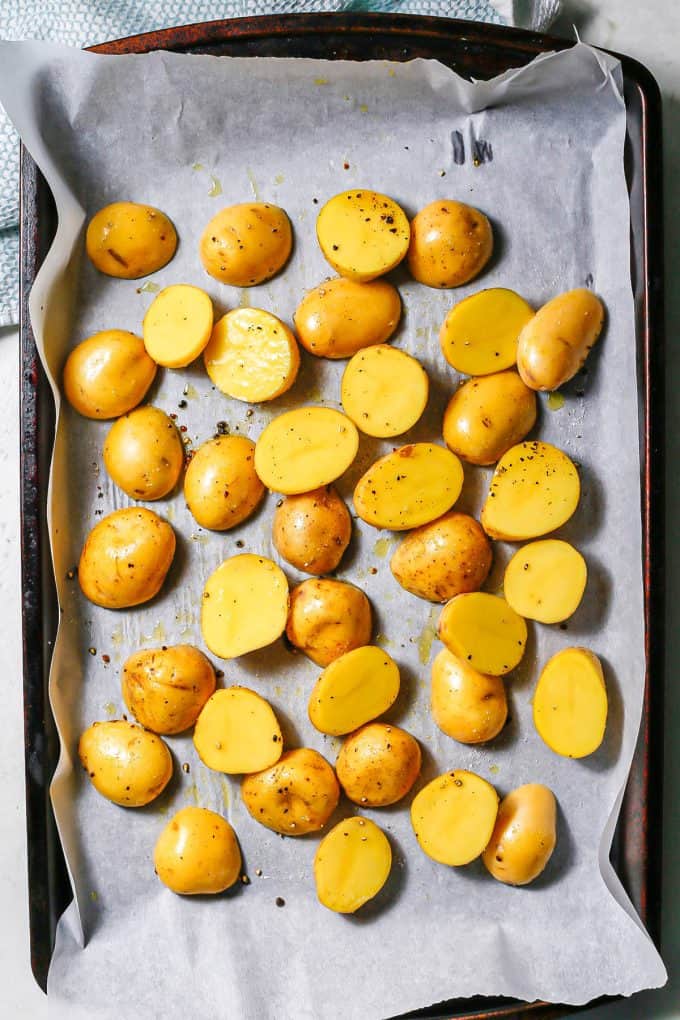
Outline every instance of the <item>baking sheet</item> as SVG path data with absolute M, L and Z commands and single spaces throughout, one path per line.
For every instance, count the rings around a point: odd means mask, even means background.
M 665 970 L 608 864 L 606 855 L 639 724 L 644 673 L 635 337 L 628 257 L 628 203 L 623 172 L 625 121 L 618 65 L 582 44 L 488 83 L 470 85 L 434 61 L 399 64 L 176 56 L 101 57 L 43 44 L 2 45 L 0 96 L 56 195 L 60 232 L 32 293 L 32 321 L 48 370 L 55 379 L 72 344 L 99 328 L 139 329 L 153 294 L 144 283 L 103 279 L 81 256 L 83 216 L 122 196 L 159 205 L 173 217 L 181 239 L 178 255 L 151 283 L 194 282 L 209 290 L 219 311 L 243 303 L 264 306 L 289 321 L 302 293 L 329 274 L 313 238 L 317 204 L 344 187 L 367 186 L 392 194 L 410 213 L 440 195 L 469 200 L 493 218 L 498 253 L 482 279 L 455 292 L 431 292 L 395 272 L 407 313 L 395 342 L 423 360 L 433 381 L 430 405 L 413 438 L 439 439 L 442 410 L 457 381 L 438 353 L 437 330 L 452 301 L 483 286 L 512 286 L 537 305 L 560 290 L 588 283 L 604 298 L 609 312 L 606 336 L 556 412 L 543 406 L 537 434 L 563 447 L 582 466 L 583 498 L 578 513 L 561 532 L 583 549 L 591 569 L 586 599 L 566 630 L 534 626 L 525 661 L 509 680 L 512 720 L 499 739 L 484 749 L 464 748 L 439 733 L 429 715 L 427 690 L 437 610 L 400 590 L 388 571 L 394 536 L 355 523 L 355 539 L 338 572 L 364 586 L 376 609 L 378 639 L 401 665 L 404 692 L 389 717 L 414 732 L 425 750 L 421 784 L 446 768 L 473 768 L 504 792 L 528 780 L 547 782 L 560 803 L 559 845 L 544 876 L 526 890 L 509 889 L 490 880 L 479 863 L 457 871 L 434 864 L 418 850 L 405 806 L 366 813 L 388 830 L 396 856 L 392 879 L 382 894 L 355 919 L 332 915 L 316 904 L 310 867 L 317 839 L 281 839 L 253 823 L 239 801 L 237 782 L 202 768 L 187 737 L 169 739 L 177 764 L 175 781 L 155 806 L 128 813 L 100 799 L 73 765 L 78 733 L 94 719 L 120 715 L 119 664 L 136 647 L 201 639 L 198 617 L 202 582 L 224 557 L 245 550 L 276 556 L 269 537 L 273 495 L 252 522 L 224 536 L 202 532 L 187 513 L 181 494 L 154 506 L 177 528 L 180 550 L 162 595 L 149 606 L 114 614 L 89 605 L 68 577 L 89 527 L 127 500 L 111 486 L 99 459 L 106 423 L 85 422 L 64 406 L 59 419 L 51 492 L 51 529 L 62 620 L 53 666 L 51 696 L 64 747 L 52 797 L 78 899 L 61 921 L 48 986 L 55 1015 L 135 1018 L 140 1015 L 243 1017 L 381 1017 L 454 996 L 501 994 L 577 1003 L 664 983 Z M 604 660 L 612 708 L 607 736 L 599 753 L 579 763 L 556 758 L 532 729 L 530 698 L 540 662 L 572 642 L 590 645 Z M 186 803 L 199 803 L 228 814 L 240 837 L 250 883 L 217 900 L 181 900 L 162 888 L 153 875 L 150 852 L 169 814 Z M 201 270 L 195 248 L 205 222 L 223 205 L 252 197 L 278 202 L 291 214 L 297 241 L 292 262 L 279 278 L 244 292 L 218 285 Z M 200 366 L 163 374 L 150 399 L 177 416 L 194 446 L 214 433 L 218 422 L 255 438 L 271 415 L 301 402 L 337 403 L 342 365 L 305 358 L 295 389 L 255 414 L 213 390 Z M 312 745 L 333 760 L 339 743 L 315 732 L 306 719 L 306 699 L 319 670 L 280 644 L 224 666 L 226 682 L 246 682 L 270 699 L 282 717 L 287 743 Z M 347 497 L 362 469 L 391 444 L 364 438 L 357 462 L 339 486 Z M 469 469 L 460 507 L 478 512 L 489 472 Z M 509 549 L 499 546 L 489 590 L 497 590 Z

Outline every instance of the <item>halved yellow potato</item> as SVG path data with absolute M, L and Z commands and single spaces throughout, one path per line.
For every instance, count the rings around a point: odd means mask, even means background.
M 340 275 L 361 282 L 370 281 L 388 272 L 401 262 L 408 250 L 410 238 L 410 225 L 404 212 L 394 200 L 385 195 L 364 189 L 343 192 L 333 197 L 322 207 L 317 220 L 317 237 L 324 257 Z
M 174 892 L 181 895 L 200 895 L 220 893 L 234 884 L 241 873 L 242 858 L 235 832 L 229 822 L 221 816 L 207 809 L 194 806 L 188 806 L 179 810 L 164 827 L 155 846 L 153 859 L 156 873 L 161 882 Z
M 418 777 L 421 767 L 421 751 L 417 740 L 409 733 L 391 724 L 372 722 L 355 731 L 345 741 L 336 760 L 337 777 L 347 797 L 355 803 L 373 807 L 382 807 L 394 804 L 408 793 Z
M 289 258 L 292 248 L 292 230 L 289 218 L 283 209 L 270 203 L 246 202 L 223 208 L 208 223 L 200 239 L 199 254 L 204 267 L 211 276 L 223 283 L 238 287 L 249 287 L 268 280 L 280 270 Z
M 286 635 L 291 644 L 300 650 L 317 664 L 324 667 L 349 651 L 369 644 L 372 631 L 372 612 L 370 603 L 364 592 L 355 585 L 338 579 L 321 577 L 307 579 L 294 587 L 290 594 L 290 604 Z
M 251 816 L 262 825 L 284 835 L 299 836 L 322 829 L 337 806 L 340 794 L 340 789 L 334 770 L 322 755 L 310 748 L 296 748 L 283 754 L 275 764 L 260 772 L 248 775 L 242 780 L 241 791 L 242 799 Z
M 204 639 L 209 649 L 221 658 L 231 659 L 271 644 L 284 632 L 288 613 L 289 592 L 287 579 L 278 565 L 268 558 L 246 553 L 234 556 L 226 560 L 215 570 L 206 583 L 202 600 L 201 626 Z
M 527 637 L 527 628 L 524 619 L 511 608 L 504 599 L 488 593 L 474 592 L 459 595 L 450 600 L 443 608 L 439 620 L 438 629 L 439 637 L 451 652 L 478 672 L 492 676 L 505 675 L 518 665 L 524 654 Z
M 411 223 L 411 237 L 408 255 L 408 266 L 411 273 L 418 282 L 434 288 L 448 288 L 460 286 L 470 281 L 480 273 L 490 258 L 493 250 L 493 232 L 488 218 L 479 210 L 464 203 L 448 199 L 437 199 L 419 211 Z
M 287 495 L 303 493 L 331 483 L 346 471 L 353 461 L 358 451 L 358 434 L 354 423 L 345 415 L 331 408 L 311 406 L 298 408 L 280 415 L 270 422 L 257 440 L 255 454 L 255 468 L 264 485 L 270 489 Z
M 444 447 L 429 443 L 417 443 L 404 446 L 376 461 L 359 480 L 354 491 L 354 506 L 359 517 L 376 527 L 398 531 L 414 528 L 434 520 L 450 509 L 459 497 L 463 482 L 463 469 L 458 458 Z
M 342 277 L 325 281 L 305 295 L 293 316 L 300 344 L 312 355 L 333 359 L 348 358 L 361 349 L 386 342 L 397 328 L 401 315 L 401 302 L 398 291 L 388 281 L 380 280 L 364 283 Z
M 116 420 L 110 429 L 105 440 L 102 453 L 105 466 L 112 480 L 131 498 L 137 500 L 156 500 L 165 497 L 173 490 L 179 479 L 185 460 L 184 448 L 177 427 L 169 416 L 159 408 L 148 405 L 129 412 Z
M 523 328 L 518 341 L 517 362 L 518 370 L 525 383 L 534 390 L 555 390 L 571 379 L 582 366 L 600 334 L 604 319 L 604 307 L 596 295 L 586 288 L 578 288 L 561 294 L 548 301 Z
M 511 290 L 503 288 L 492 288 L 476 293 L 456 304 L 447 315 L 440 333 L 440 342 L 443 354 L 449 364 L 460 373 L 473 376 L 482 376 L 501 371 L 514 365 L 517 358 L 517 345 L 520 332 L 534 315 L 534 311 L 523 298 Z
M 465 770 L 455 770 L 438 776 L 423 788 L 414 798 L 411 808 L 411 821 L 418 842 L 425 853 L 435 861 L 452 866 L 461 866 L 469 863 L 481 855 L 491 839 L 498 811 L 499 798 L 493 786 L 476 774 Z
M 508 708 L 504 682 L 500 677 L 480 673 L 467 662 L 454 655 L 448 648 L 443 648 L 432 663 L 431 710 L 434 721 L 441 730 L 453 739 L 464 744 L 479 744 L 493 739 L 504 727 L 507 717 Z
M 228 774 L 238 774 L 259 772 L 275 764 L 281 756 L 283 747 L 280 725 L 270 704 L 254 691 L 244 687 L 232 686 L 215 692 L 208 700 L 201 711 L 196 722 L 193 739 L 196 750 L 203 763 L 211 769 Z
M 199 525 L 210 530 L 223 531 L 235 527 L 252 515 L 262 501 L 266 491 L 254 468 L 255 443 L 245 436 L 231 435 L 220 435 L 202 444 L 195 452 L 187 468 L 184 484 L 184 494 L 187 507 Z
M 509 541 L 519 541 L 540 536 L 556 529 L 568 521 L 577 508 L 580 496 L 580 481 L 576 466 L 565 453 L 550 444 L 537 441 L 520 443 L 507 451 L 499 461 L 492 477 L 488 494 L 481 512 L 481 523 L 488 535 L 493 538 Z
M 502 800 L 491 840 L 483 854 L 483 861 L 487 869 L 494 878 L 503 883 L 522 886 L 529 883 L 540 875 L 549 861 L 556 844 L 556 802 L 553 793 L 542 784 L 530 783 L 522 786 L 512 791 Z
M 547 624 L 558 623 L 565 620 L 575 612 L 582 599 L 587 579 L 587 567 L 583 557 L 569 542 L 553 539 L 547 539 L 527 544 L 517 551 L 507 565 L 504 578 L 504 595 L 509 605 L 521 616 Z
M 199 356 L 209 341 L 213 325 L 213 306 L 209 295 L 197 287 L 186 284 L 168 286 L 157 295 L 147 310 L 143 323 L 143 335 L 145 347 L 150 357 L 159 364 L 169 368 L 179 368 L 187 366 Z
M 448 403 L 443 420 L 443 438 L 449 449 L 464 460 L 477 465 L 494 464 L 511 447 L 524 439 L 535 423 L 537 410 L 536 394 L 525 384 L 513 369 L 467 380 L 455 392 Z
M 88 256 L 99 271 L 109 276 L 125 279 L 135 279 L 151 274 L 166 265 L 174 256 L 177 245 L 177 235 L 171 220 L 160 210 L 148 205 L 125 201 L 110 204 L 96 212 L 88 224 L 86 235 L 86 248 Z
M 565 757 L 582 758 L 596 751 L 604 739 L 608 709 L 608 700 L 601 663 L 594 653 L 582 647 L 571 647 L 558 652 L 547 662 L 542 671 L 533 697 L 533 720 L 539 735 L 552 750 Z
M 387 345 L 375 345 L 360 351 L 353 356 L 344 371 L 341 386 L 341 399 L 345 412 L 363 433 L 376 437 L 385 438 L 400 435 L 415 425 L 425 409 L 428 400 L 429 384 L 427 373 L 417 360 L 405 352 Z
M 229 396 L 242 401 L 256 403 L 272 400 L 286 392 L 294 383 L 299 369 L 300 357 L 297 342 L 291 330 L 273 314 L 257 308 L 234 308 L 215 323 L 208 344 L 202 352 L 207 373 L 219 390 Z
M 173 767 L 172 757 L 167 745 L 159 736 L 129 722 L 125 718 L 94 723 L 82 733 L 78 746 L 79 758 L 92 784 L 99 793 L 114 803 L 124 807 L 141 807 L 155 799 L 167 785 L 172 775 Z
M 384 650 L 375 646 L 367 645 L 346 653 L 330 663 L 318 679 L 310 695 L 308 710 L 310 721 L 320 732 L 336 736 L 348 733 L 386 712 L 395 701 L 399 691 L 400 679 L 398 666 Z
M 339 913 L 353 913 L 379 892 L 389 877 L 392 861 L 391 847 L 387 838 L 381 829 L 367 818 L 355 816 L 338 823 L 320 842 L 314 858 L 314 874 L 318 899 L 325 907 Z
M 142 338 L 126 331 L 113 329 L 96 333 L 79 343 L 69 354 L 63 372 L 64 392 L 70 404 L 83 416 L 95 419 L 105 419 L 116 418 L 130 411 L 142 401 L 157 373 L 157 365 L 147 354 Z
M 408 533 L 394 552 L 390 565 L 394 577 L 403 588 L 421 598 L 442 603 L 459 594 L 478 590 L 485 581 L 491 567 L 492 557 L 491 544 L 475 518 L 453 511 Z

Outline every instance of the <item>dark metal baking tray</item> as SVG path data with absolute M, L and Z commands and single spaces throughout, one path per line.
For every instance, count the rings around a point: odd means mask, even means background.
M 664 549 L 663 520 L 663 313 L 661 159 L 661 101 L 655 80 L 641 64 L 622 55 L 628 123 L 626 168 L 631 204 L 631 261 L 637 321 L 638 374 L 640 391 L 641 507 L 644 541 L 646 684 L 642 726 L 611 854 L 618 875 L 655 942 L 659 939 L 662 748 Z M 24 705 L 31 959 L 36 981 L 45 989 L 57 920 L 72 896 L 49 801 L 49 785 L 59 752 L 48 700 L 47 681 L 58 612 L 49 556 L 46 503 L 49 462 L 54 430 L 54 412 L 50 392 L 38 358 L 28 312 L 28 294 L 56 230 L 55 210 L 48 187 L 26 150 L 21 151 L 21 458 Z M 138 53 L 157 49 L 221 55 L 288 56 L 359 60 L 436 58 L 465 77 L 486 78 L 525 64 L 540 53 L 572 46 L 570 41 L 487 24 L 403 15 L 345 13 L 276 15 L 199 24 L 136 36 L 92 47 L 99 53 Z M 521 1003 L 507 999 L 477 997 L 430 1006 L 409 1016 L 436 1018 L 549 1018 L 573 1011 L 566 1007 Z

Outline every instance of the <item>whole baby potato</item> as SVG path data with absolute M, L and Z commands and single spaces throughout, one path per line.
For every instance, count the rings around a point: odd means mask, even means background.
M 93 785 L 101 795 L 121 806 L 138 807 L 148 804 L 160 794 L 169 781 L 172 774 L 172 757 L 166 744 L 157 736 L 125 720 L 94 722 L 81 736 L 78 747 L 79 758 Z
M 189 806 L 179 810 L 162 830 L 154 849 L 154 867 L 159 879 L 175 893 L 183 895 L 212 894 L 220 893 L 234 884 L 241 874 L 242 858 L 235 832 L 229 822 L 221 816 L 207 809 L 193 806 Z
M 286 497 L 275 510 L 273 522 L 273 542 L 281 557 L 299 570 L 318 575 L 329 573 L 336 569 L 348 545 L 351 535 L 351 517 L 345 504 L 333 486 L 328 485 L 310 492 Z
M 184 484 L 184 494 L 188 508 L 199 525 L 210 530 L 223 531 L 236 526 L 245 520 L 256 510 L 265 494 L 265 488 L 255 471 L 254 462 L 255 445 L 250 439 L 240 436 L 220 436 L 202 444 L 191 459 L 186 472 Z
M 509 370 L 467 380 L 452 396 L 445 411 L 443 423 L 443 436 L 448 447 L 461 458 L 473 464 L 486 465 L 495 463 L 514 445 L 522 441 L 535 424 L 537 411 L 536 393 L 527 386 L 515 371 Z
M 493 248 L 492 228 L 486 216 L 475 208 L 453 200 L 442 199 L 434 201 L 418 212 L 411 224 L 411 238 L 407 258 L 409 269 L 414 278 L 425 285 L 435 288 L 448 288 L 460 286 L 470 281 L 480 273 L 490 258 Z
M 112 609 L 131 607 L 148 601 L 154 597 L 160 589 L 174 557 L 176 542 L 172 527 L 153 512 L 143 507 L 131 507 L 117 510 L 103 518 L 90 532 L 83 547 L 78 567 L 78 579 L 84 595 L 95 604 Z
M 274 276 L 288 260 L 292 249 L 292 231 L 290 222 L 284 210 L 269 203 L 249 202 L 225 207 L 211 219 L 201 237 L 199 249 L 201 260 L 207 272 L 222 283 L 240 287 L 253 286 Z
M 458 594 L 479 590 L 490 570 L 492 558 L 491 545 L 484 531 L 475 519 L 463 513 L 449 512 L 436 520 L 413 530 L 403 539 L 393 555 L 390 565 L 395 578 L 402 587 L 421 598 L 434 602 L 444 602 Z
M 309 578 L 298 585 L 290 592 L 290 605 L 286 633 L 289 641 L 318 665 L 326 666 L 345 653 L 369 643 L 372 629 L 372 614 L 369 600 L 360 589 L 344 581 L 326 578 Z
M 601 301 L 588 289 L 580 288 L 560 294 L 542 306 L 524 327 L 519 335 L 517 351 L 517 368 L 524 382 L 534 390 L 547 391 L 555 390 L 571 379 L 582 366 L 600 334 L 604 320 L 604 308 Z
M 542 784 L 530 783 L 513 790 L 501 801 L 492 837 L 482 856 L 483 862 L 492 876 L 503 883 L 514 885 L 526 885 L 538 877 L 546 866 L 556 845 L 556 802 L 552 791 Z
M 88 225 L 86 236 L 86 248 L 88 256 L 99 271 L 109 276 L 127 279 L 135 279 L 151 274 L 166 265 L 174 256 L 177 245 L 177 234 L 171 221 L 163 212 L 151 206 L 130 202 L 116 202 L 101 209 L 93 217 Z
M 484 675 L 445 648 L 440 651 L 432 664 L 431 711 L 436 725 L 447 735 L 461 743 L 470 744 L 482 743 L 492 739 L 501 731 L 506 722 L 508 709 L 505 688 L 501 677 Z
M 161 734 L 174 734 L 182 732 L 194 724 L 203 706 L 214 691 L 216 681 L 214 668 L 206 656 L 194 646 L 184 644 L 153 649 L 141 649 L 128 657 L 124 664 L 122 674 L 122 693 L 127 708 L 146 729 Z
M 336 767 L 337 776 L 346 795 L 353 802 L 371 807 L 381 807 L 395 803 L 408 793 L 419 775 L 421 764 L 421 752 L 418 742 L 407 732 L 393 725 L 374 722 L 362 727 L 346 739 L 337 758 Z
M 94 419 L 107 419 L 117 417 L 130 411 L 142 401 L 155 377 L 158 365 L 147 354 L 142 338 L 122 330 L 109 330 L 94 334 L 77 345 L 70 354 L 64 367 L 63 380 L 65 395 L 71 405 L 83 416 Z
M 284 753 L 276 763 L 266 770 L 246 776 L 242 781 L 241 792 L 244 803 L 252 817 L 266 827 L 284 835 L 297 836 L 320 830 L 330 818 L 338 803 L 340 791 L 333 768 L 317 751 L 307 748 L 298 748 Z
M 106 438 L 103 449 L 104 464 L 111 478 L 130 498 L 138 500 L 156 500 L 168 495 L 177 484 L 184 462 L 184 449 L 177 429 L 172 419 L 157 407 L 147 406 L 132 411 L 118 419 L 111 428 Z
M 310 354 L 333 359 L 347 358 L 364 348 L 385 343 L 393 335 L 401 316 L 401 300 L 395 287 L 382 279 L 364 283 L 341 277 L 326 281 L 307 293 L 293 315 L 299 341 Z

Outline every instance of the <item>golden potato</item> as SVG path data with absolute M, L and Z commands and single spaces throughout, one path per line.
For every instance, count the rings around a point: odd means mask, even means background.
M 383 280 L 362 283 L 341 277 L 326 281 L 307 293 L 294 314 L 294 321 L 300 343 L 310 354 L 333 359 L 350 357 L 360 350 L 376 344 L 383 344 L 392 336 L 401 319 L 401 300 L 395 287 Z
M 194 724 L 204 704 L 214 691 L 216 680 L 214 668 L 205 655 L 193 645 L 181 645 L 139 650 L 127 658 L 122 669 L 122 695 L 127 708 L 146 729 L 156 733 L 170 735 L 182 732 Z
M 106 419 L 115 418 L 130 411 L 143 400 L 156 375 L 157 366 L 147 353 L 142 339 L 131 333 L 120 330 L 108 330 L 95 334 L 78 344 L 69 355 L 64 368 L 63 376 L 64 392 L 69 403 L 83 416 L 94 419 Z
M 415 425 L 422 415 L 427 404 L 429 392 L 429 380 L 424 368 L 415 358 L 403 351 L 384 345 L 376 345 L 360 351 L 352 357 L 344 372 L 341 385 L 341 398 L 344 411 L 362 432 L 375 437 L 388 438 L 402 434 Z
M 119 418 L 110 429 L 103 446 L 103 460 L 110 477 L 130 498 L 137 500 L 154 500 L 162 498 L 170 493 L 178 482 L 184 463 L 184 448 L 178 431 L 171 418 L 158 408 L 147 406 L 132 411 Z
M 460 286 L 470 281 L 480 273 L 490 258 L 493 248 L 492 228 L 486 216 L 475 208 L 453 200 L 441 199 L 431 203 L 419 211 L 411 223 L 411 236 L 408 251 L 408 267 L 414 278 L 425 285 L 436 288 L 448 288 Z
M 160 880 L 175 893 L 183 895 L 212 894 L 220 893 L 234 884 L 241 874 L 242 860 L 236 834 L 228 821 L 221 816 L 205 808 L 189 806 L 179 810 L 162 830 L 154 850 L 154 868 Z
M 220 436 L 202 444 L 196 451 L 187 468 L 184 483 L 184 494 L 187 506 L 194 518 L 200 526 L 211 530 L 224 531 L 239 525 L 254 513 L 265 495 L 265 489 L 256 472 L 254 462 L 255 444 L 248 438 L 241 436 Z
M 202 762 L 211 769 L 228 774 L 237 774 L 259 772 L 275 764 L 281 756 L 283 747 L 280 725 L 273 710 L 267 701 L 252 690 L 237 685 L 216 691 L 207 701 L 198 716 L 193 737 L 194 745 Z
M 95 604 L 112 609 L 131 607 L 148 601 L 156 595 L 161 587 L 174 557 L 176 542 L 172 527 L 153 512 L 143 507 L 130 507 L 115 511 L 100 520 L 90 532 L 83 547 L 78 567 L 78 579 L 84 595 Z
M 521 441 L 533 427 L 536 421 L 537 407 L 535 394 L 514 371 L 504 371 L 466 381 L 454 394 L 447 405 L 443 421 L 443 435 L 446 445 L 462 459 L 474 464 L 483 465 L 493 464 L 513 446 Z
M 387 711 L 395 701 L 400 689 L 400 676 L 398 667 L 392 658 L 382 649 L 376 646 L 366 645 L 345 653 L 332 661 L 318 679 L 310 695 L 308 706 L 309 719 L 320 732 L 335 736 L 343 735 L 356 729 Z
M 564 649 L 554 655 L 545 665 L 540 675 L 533 698 L 533 718 L 536 729 L 543 740 L 556 754 L 571 758 L 581 758 L 591 754 L 598 749 L 604 739 L 608 710 L 608 701 L 602 666 L 597 656 L 586 648 L 574 647 Z
M 493 786 L 476 774 L 465 770 L 452 770 L 434 779 L 415 795 L 411 808 L 411 821 L 418 843 L 426 854 L 437 862 L 451 866 L 462 866 L 479 857 L 491 839 L 498 811 L 499 798 Z
M 300 363 L 300 354 L 295 336 L 283 322 L 271 313 L 257 308 L 244 307 L 231 310 L 215 323 L 210 339 L 203 353 L 206 371 L 217 388 L 226 395 L 242 401 L 254 403 L 270 401 L 286 392 L 295 383 Z
M 392 861 L 391 845 L 382 830 L 369 819 L 356 816 L 344 820 L 334 827 L 321 841 L 314 857 L 314 874 L 318 899 L 328 909 L 341 913 L 353 913 L 380 891 L 389 877 Z
M 491 544 L 478 522 L 466 514 L 449 512 L 438 519 L 413 530 L 400 543 L 392 557 L 390 566 L 395 579 L 406 590 L 419 597 L 434 602 L 444 602 L 462 593 L 479 590 L 488 575 L 492 560 Z
M 163 212 L 151 206 L 130 202 L 116 202 L 101 209 L 93 216 L 88 225 L 86 235 L 86 248 L 88 256 L 98 270 L 109 276 L 126 279 L 136 279 L 150 274 L 162 268 L 173 258 L 177 245 L 177 234 L 171 221 Z
M 337 777 L 347 797 L 353 802 L 371 807 L 381 807 L 396 803 L 408 793 L 418 777 L 421 766 L 421 753 L 419 745 L 413 736 L 398 727 L 382 723 L 369 723 L 350 735 L 344 742 L 336 762 Z
M 501 678 L 480 673 L 468 663 L 444 648 L 437 655 L 432 665 L 431 708 L 433 718 L 437 726 L 446 734 L 460 743 L 475 744 L 486 742 L 498 735 L 505 725 L 508 709 L 504 684 Z
M 351 535 L 351 517 L 344 502 L 333 487 L 329 485 L 310 492 L 286 497 L 275 510 L 273 521 L 273 542 L 281 557 L 298 569 L 310 574 L 320 575 L 332 572 L 338 565 L 349 543 Z
M 368 644 L 372 630 L 372 614 L 369 600 L 361 590 L 348 582 L 327 578 L 309 578 L 293 588 L 290 594 L 290 605 L 286 629 L 286 635 L 291 644 L 300 650 L 318 665 L 325 666 L 347 652 Z
M 516 365 L 518 338 L 522 328 L 534 317 L 534 311 L 524 299 L 514 292 L 505 288 L 489 288 L 476 293 L 455 304 L 446 317 L 440 332 L 440 345 L 447 362 L 457 371 L 469 376 L 482 376 L 501 371 Z
M 407 217 L 399 205 L 386 195 L 363 189 L 340 193 L 328 201 L 319 212 L 316 228 L 318 241 L 324 256 L 337 273 L 352 280 L 367 282 L 385 274 L 399 264 L 407 253 L 410 237 L 410 229 Z
M 306 747 L 285 752 L 278 762 L 266 770 L 246 776 L 242 781 L 241 792 L 244 803 L 252 817 L 266 827 L 284 835 L 299 836 L 322 829 L 337 806 L 340 793 L 339 785 L 332 767 L 317 751 Z
M 503 883 L 514 885 L 525 885 L 531 882 L 543 872 L 556 845 L 556 804 L 554 794 L 544 785 L 532 783 L 524 785 L 512 791 L 501 802 L 492 837 L 482 856 L 483 862 L 492 876 Z
M 559 540 L 549 539 L 530 543 L 516 552 L 507 565 L 504 578 L 504 595 L 509 605 L 521 616 L 548 624 L 558 623 L 567 619 L 576 611 L 582 599 L 587 579 L 587 567 L 583 557 L 571 544 Z
M 252 554 L 241 554 L 228 558 L 215 570 L 206 583 L 202 599 L 201 628 L 206 645 L 216 655 L 224 659 L 232 659 L 271 644 L 283 634 L 288 614 L 289 592 L 287 579 L 277 564 L 270 559 Z
M 347 470 L 356 457 L 359 441 L 357 429 L 347 416 L 330 407 L 299 407 L 284 413 L 269 422 L 257 441 L 255 455 L 255 466 L 258 476 L 269 489 L 290 495 L 311 491 L 334 481 Z
M 238 287 L 246 287 L 255 285 L 273 277 L 286 264 L 292 249 L 292 230 L 290 222 L 284 210 L 270 203 L 248 202 L 224 208 L 211 219 L 202 235 L 199 247 L 200 257 L 204 267 L 209 274 L 220 282 Z
M 166 288 L 158 293 L 147 310 L 143 322 L 144 343 L 148 353 L 157 363 L 169 368 L 186 367 L 198 357 L 209 342 L 213 325 L 213 304 L 208 294 L 197 287 L 186 284 L 178 284 Z
M 534 317 L 526 324 L 519 335 L 517 353 L 517 368 L 525 383 L 535 390 L 555 390 L 571 379 L 582 366 L 600 334 L 604 319 L 604 308 L 600 300 L 589 290 L 580 288 L 559 295 L 541 307 Z
M 141 807 L 151 802 L 162 792 L 171 778 L 173 767 L 171 754 L 165 743 L 157 736 L 125 720 L 112 720 L 94 723 L 84 731 L 79 740 L 78 753 L 81 762 L 95 788 L 100 794 L 118 805 L 126 807 Z
M 440 639 L 452 653 L 481 673 L 497 676 L 505 675 L 518 665 L 524 654 L 527 638 L 527 628 L 524 619 L 515 612 L 503 598 L 483 592 L 475 592 L 458 595 L 445 604 L 439 617 L 438 631 Z

